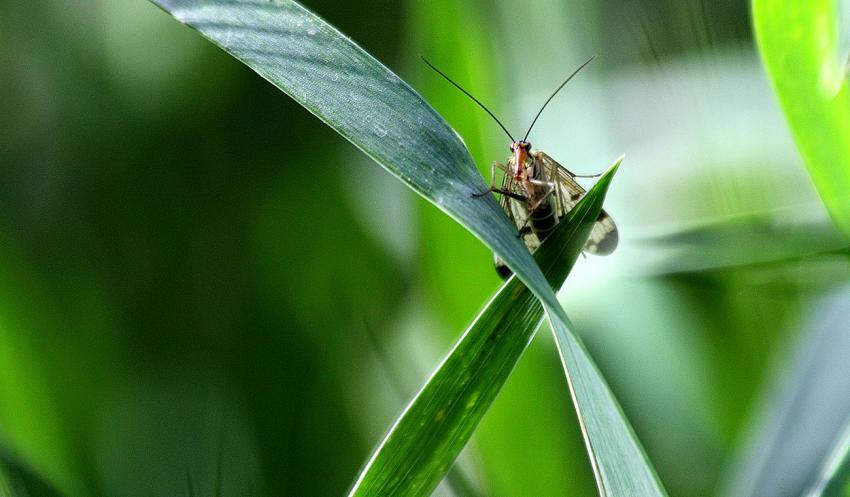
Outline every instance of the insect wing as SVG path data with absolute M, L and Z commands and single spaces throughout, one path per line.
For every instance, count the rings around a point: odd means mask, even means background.
M 575 176 L 568 170 L 543 152 L 539 151 L 534 155 L 543 168 L 544 177 L 554 178 L 558 213 L 558 217 L 561 218 L 572 209 L 586 192 L 584 188 L 575 181 Z M 615 250 L 618 244 L 618 231 L 612 218 L 603 210 L 600 214 L 583 249 L 585 252 L 596 255 L 609 255 Z
M 526 224 L 529 216 L 528 209 L 525 203 L 506 195 L 501 195 L 499 201 L 502 208 L 517 230 L 518 236 L 522 237 L 523 241 L 531 252 L 535 251 L 539 247 L 540 242 L 537 236 Z M 506 173 L 503 178 L 502 183 L 502 190 L 512 192 L 521 195 L 526 195 L 527 193 L 513 178 L 510 173 Z M 497 273 L 504 279 L 506 279 L 513 273 L 498 256 L 494 254 L 494 263 Z M 508 162 L 508 171 L 513 161 L 513 157 Z
M 603 209 L 600 214 L 591 231 L 591 233 L 585 245 L 584 250 L 589 253 L 597 255 L 609 255 L 615 250 L 618 244 L 618 230 L 612 218 Z
M 533 252 L 539 247 L 540 241 L 536 234 L 531 230 L 528 224 L 529 216 L 529 211 L 526 203 L 506 195 L 501 195 L 500 204 L 503 209 L 509 218 L 514 224 L 519 234 L 528 248 Z M 509 191 L 526 197 L 527 193 L 520 184 L 516 182 L 510 174 L 505 174 L 502 183 L 502 190 Z M 509 165 L 513 162 L 511 158 Z

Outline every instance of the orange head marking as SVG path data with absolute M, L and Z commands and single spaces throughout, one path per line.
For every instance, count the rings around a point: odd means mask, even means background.
M 515 180 L 520 180 L 522 176 L 523 171 L 526 161 L 528 161 L 531 148 L 531 144 L 526 141 L 522 140 L 520 141 L 515 141 L 511 143 L 510 149 L 513 155 L 513 168 L 511 172 L 513 175 Z

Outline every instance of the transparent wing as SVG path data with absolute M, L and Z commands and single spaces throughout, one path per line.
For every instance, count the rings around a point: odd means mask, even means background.
M 501 206 L 511 221 L 516 225 L 517 221 L 512 208 L 511 203 L 512 199 L 506 195 L 500 195 L 500 199 L 499 201 Z M 505 173 L 502 182 L 502 190 L 512 191 L 512 192 L 516 191 L 516 187 L 511 176 L 512 175 Z
M 527 218 L 527 210 L 524 203 L 505 195 L 500 195 L 500 205 L 517 230 L 517 235 L 521 237 L 528 248 L 532 252 L 538 248 L 540 244 L 538 237 L 529 229 L 524 225 Z M 506 172 L 503 177 L 502 184 L 502 190 L 524 195 L 527 195 L 523 188 L 515 182 L 511 174 Z M 494 254 L 494 263 L 497 273 L 504 279 L 506 279 L 513 273 L 498 256 Z M 506 169 L 510 172 L 513 161 L 511 157 L 507 162 L 508 166 Z
M 584 188 L 575 181 L 575 177 L 572 173 L 542 151 L 537 151 L 532 154 L 542 167 L 543 177 L 548 178 L 555 184 L 555 195 L 558 213 L 558 217 L 561 218 L 572 209 L 586 192 Z M 612 218 L 603 209 L 599 216 L 584 247 L 585 252 L 597 255 L 610 255 L 618 245 L 618 231 Z
M 527 206 L 524 202 L 514 199 L 506 195 L 500 195 L 500 205 L 514 224 L 518 233 L 522 238 L 527 247 L 532 251 L 536 250 L 540 244 L 538 237 L 529 229 L 527 222 L 529 215 Z M 503 176 L 502 187 L 503 190 L 510 191 L 522 195 L 527 195 L 527 193 L 513 178 L 511 174 L 507 173 Z M 508 171 L 510 171 L 513 161 L 512 157 L 508 162 Z
M 609 255 L 615 250 L 618 244 L 618 230 L 612 218 L 603 210 L 597 220 L 585 245 L 584 250 L 589 253 L 597 255 Z
M 543 152 L 538 151 L 533 154 L 542 168 L 542 177 L 554 183 L 558 213 L 558 217 L 561 218 L 573 208 L 581 197 L 586 193 L 585 189 L 575 181 L 574 176 L 565 168 L 553 159 Z

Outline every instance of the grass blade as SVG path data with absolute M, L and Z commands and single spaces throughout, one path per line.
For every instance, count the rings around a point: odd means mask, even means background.
M 846 497 L 850 491 L 850 423 L 845 428 L 843 434 L 839 439 L 830 456 L 825 463 L 818 480 L 810 491 L 805 495 L 808 497 Z
M 342 34 L 295 2 L 285 0 L 272 2 L 257 0 L 228 1 L 172 0 L 152 0 L 180 21 L 193 27 L 290 96 L 418 193 L 458 221 L 517 268 L 521 276 L 531 287 L 552 294 L 526 248 L 514 235 L 515 230 L 507 220 L 495 199 L 488 196 L 477 198 L 471 196 L 488 189 L 466 148 L 454 130 L 405 82 Z
M 533 336 L 543 317 L 543 308 L 538 299 L 517 278 L 510 278 L 496 293 L 385 436 L 362 471 L 351 491 L 349 496 L 429 495 L 447 472 L 496 396 Z M 602 206 L 606 192 L 619 161 L 600 180 L 555 230 L 535 254 L 535 258 L 540 264 L 552 285 L 558 287 L 562 284 L 578 255 Z
M 180 21 L 194 28 L 289 95 L 414 190 L 459 222 L 501 257 L 542 303 L 556 332 L 573 340 L 567 317 L 542 273 L 492 196 L 472 198 L 473 194 L 486 190 L 486 186 L 461 140 L 446 122 L 412 89 L 392 72 L 331 26 L 293 1 L 227 0 L 151 0 Z M 582 357 L 568 371 L 577 373 L 570 383 L 576 387 L 579 409 L 592 407 L 590 416 L 604 414 L 604 423 L 614 423 L 609 432 L 628 437 L 613 444 L 593 441 L 601 432 L 589 432 L 589 445 L 604 495 L 641 496 L 664 495 L 655 476 L 597 370 L 588 357 Z M 586 353 L 579 347 L 572 347 L 570 352 L 581 357 Z M 622 466 L 622 461 L 639 455 L 639 459 Z
M 850 28 L 845 18 L 849 13 L 839 11 L 843 2 L 839 0 L 811 0 L 804 2 L 793 0 L 753 0 L 754 24 L 761 56 L 797 143 L 820 195 L 836 223 L 846 234 L 850 234 L 850 91 L 847 84 Z

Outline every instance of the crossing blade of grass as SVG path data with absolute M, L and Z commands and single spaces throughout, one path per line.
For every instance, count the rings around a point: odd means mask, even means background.
M 411 87 L 345 36 L 295 2 L 287 0 L 151 0 L 180 21 L 192 27 L 286 93 L 401 180 L 465 227 L 502 258 L 524 284 L 540 299 L 554 329 L 562 336 L 571 336 L 567 317 L 541 271 L 492 196 L 472 197 L 487 188 L 459 136 Z M 578 371 L 571 383 L 575 389 L 579 411 L 595 401 L 602 403 L 591 407 L 593 413 L 604 413 L 604 423 L 614 423 L 609 432 L 627 437 L 612 444 L 594 440 L 600 433 L 588 431 L 589 447 L 603 495 L 642 496 L 664 495 L 656 478 L 615 402 L 596 369 L 592 367 L 586 371 Z M 592 363 L 589 358 L 584 358 L 568 369 L 571 373 Z M 572 352 L 582 355 L 580 347 Z
M 820 195 L 836 223 L 846 234 L 850 235 L 850 90 L 847 83 L 850 52 L 850 9 L 843 0 L 753 0 L 753 19 L 761 56 L 797 143 Z
M 360 474 L 349 496 L 429 495 L 447 472 L 496 396 L 533 336 L 543 317 L 543 309 L 538 299 L 517 278 L 510 278 L 495 294 L 387 433 Z M 553 287 L 560 287 L 580 252 L 601 209 L 609 184 L 618 165 L 619 160 L 573 209 L 534 255 Z

